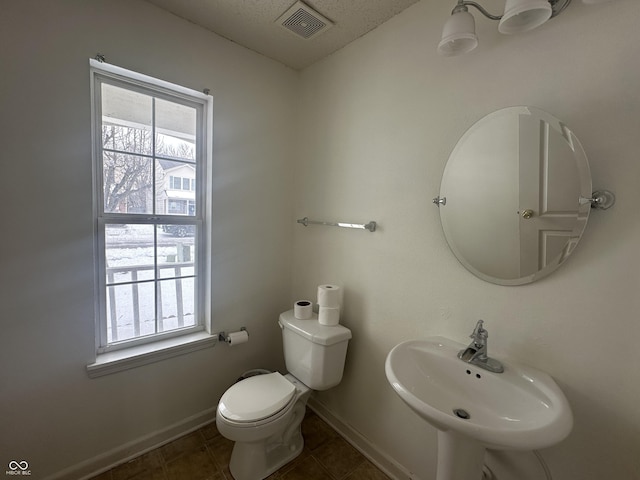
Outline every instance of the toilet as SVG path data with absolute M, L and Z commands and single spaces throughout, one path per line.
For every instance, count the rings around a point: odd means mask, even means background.
M 229 468 L 234 480 L 262 480 L 299 455 L 304 447 L 300 426 L 305 414 L 307 400 L 313 390 L 326 390 L 339 384 L 342 378 L 348 342 L 352 335 L 349 329 L 341 325 L 327 326 L 319 324 L 316 314 L 309 320 L 296 319 L 292 310 L 280 315 L 278 322 L 282 331 L 285 362 L 288 372 L 285 376 L 277 372 L 249 377 L 231 386 L 221 397 L 216 414 L 216 425 L 221 435 L 235 442 L 232 453 Z

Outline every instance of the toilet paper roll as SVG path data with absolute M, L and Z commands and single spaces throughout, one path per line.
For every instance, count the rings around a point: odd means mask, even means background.
M 318 297 L 317 302 L 320 307 L 340 308 L 340 300 L 341 294 L 340 287 L 336 285 L 319 285 L 318 288 Z
M 339 324 L 340 313 L 340 309 L 336 307 L 326 307 L 320 306 L 319 311 L 318 320 L 321 325 L 330 326 L 335 326 Z
M 240 330 L 242 331 L 232 332 L 227 335 L 226 342 L 229 346 L 234 346 L 238 344 L 246 343 L 249 339 L 248 332 L 245 330 Z
M 299 300 L 294 303 L 294 314 L 295 318 L 305 320 L 311 319 L 313 314 L 313 302 L 306 300 Z

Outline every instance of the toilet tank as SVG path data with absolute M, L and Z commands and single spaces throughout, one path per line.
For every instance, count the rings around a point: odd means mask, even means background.
M 296 319 L 292 310 L 281 314 L 278 322 L 282 330 L 285 362 L 288 371 L 308 387 L 314 390 L 326 390 L 339 384 L 342 378 L 348 342 L 352 335 L 349 329 L 341 325 L 327 326 L 319 324 L 316 313 L 311 319 L 305 320 Z

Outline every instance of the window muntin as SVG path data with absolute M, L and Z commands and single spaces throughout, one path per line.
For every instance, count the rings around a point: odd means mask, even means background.
M 133 345 L 204 329 L 203 308 L 205 285 L 202 250 L 206 240 L 204 187 L 205 183 L 204 134 L 206 99 L 185 95 L 138 81 L 129 82 L 121 77 L 101 72 L 93 72 L 94 89 L 96 180 L 96 244 L 98 248 L 97 276 L 98 294 L 99 352 Z M 172 193 L 173 187 L 179 185 L 179 190 Z

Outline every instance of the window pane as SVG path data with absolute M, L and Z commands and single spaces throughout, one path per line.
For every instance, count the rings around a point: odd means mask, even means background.
M 154 225 L 118 224 L 107 224 L 105 230 L 106 279 L 107 285 L 118 283 L 151 280 L 155 279 L 154 270 L 155 266 Z
M 110 213 L 153 213 L 153 201 L 152 196 L 153 188 L 153 180 L 152 159 L 113 152 L 103 151 L 103 177 L 104 211 Z
M 183 215 L 194 216 L 196 215 L 195 207 L 196 191 L 191 189 L 191 182 L 196 183 L 196 172 L 195 165 L 181 162 L 166 160 L 158 160 L 156 164 L 156 177 L 157 187 L 156 210 L 157 214 Z
M 153 145 L 151 129 L 152 121 L 152 98 L 153 97 L 107 84 L 102 84 L 102 144 L 104 148 L 113 149 L 130 153 L 151 154 Z
M 158 327 L 160 331 L 166 331 L 195 325 L 195 282 L 193 278 L 165 280 L 159 282 L 160 291 L 161 319 Z
M 133 224 L 106 224 L 105 228 L 107 321 L 108 342 L 114 342 L 195 325 L 195 269 L 194 265 L 195 237 L 180 238 L 164 233 L 163 229 L 170 227 L 185 227 L 180 225 L 166 225 L 162 226 Z M 195 225 L 187 225 L 191 230 L 195 233 Z M 157 263 L 158 275 L 154 275 Z M 156 284 L 158 289 L 156 302 Z M 159 235 L 154 236 L 155 229 Z
M 195 148 L 197 111 L 193 108 L 160 99 L 156 99 L 157 155 L 165 157 L 195 161 L 196 155 Z
M 146 282 L 112 286 L 107 287 L 107 334 L 108 342 L 120 341 L 156 333 L 155 310 L 155 286 L 153 282 Z

